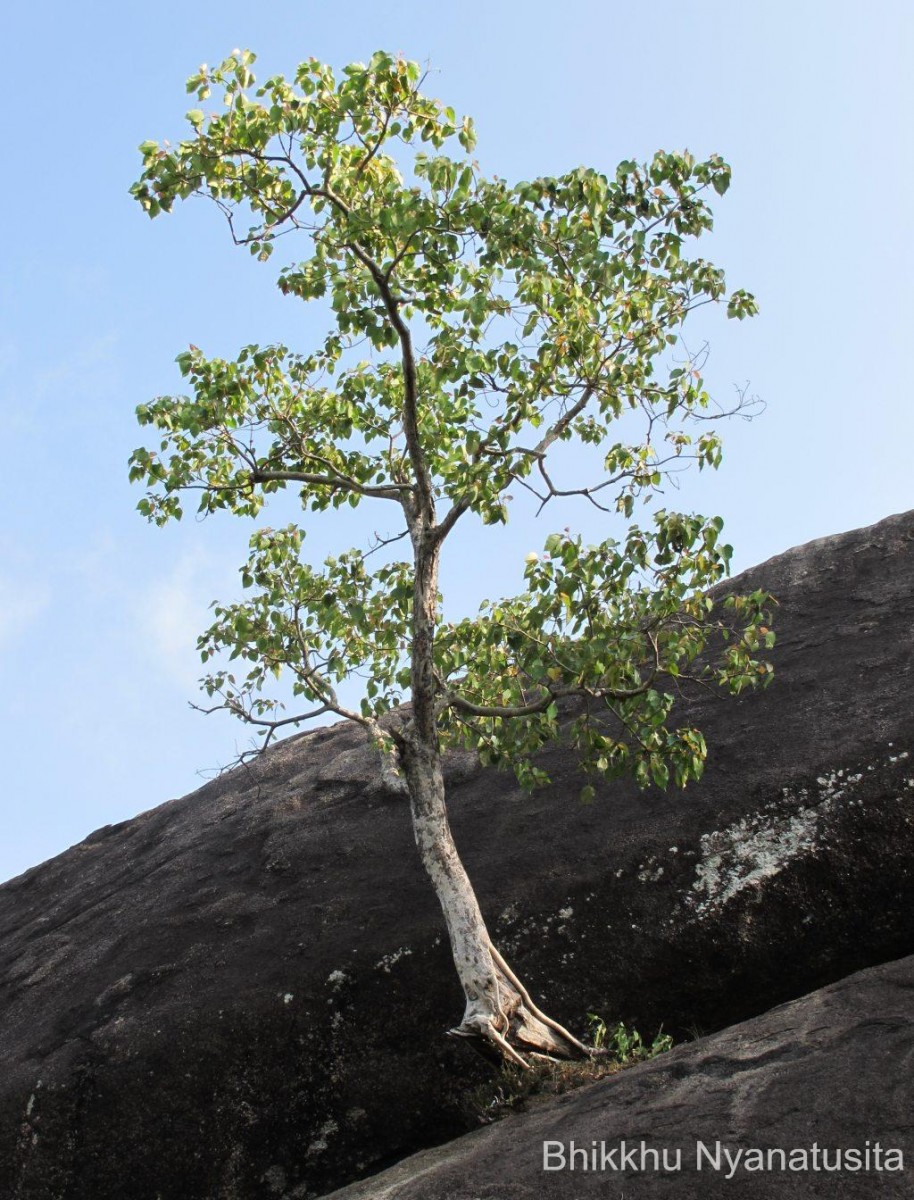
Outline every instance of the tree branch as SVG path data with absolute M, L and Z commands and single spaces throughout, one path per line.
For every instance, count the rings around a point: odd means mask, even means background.
M 189 707 L 208 716 L 217 711 L 227 711 L 240 718 L 247 723 L 268 730 L 266 737 L 257 752 L 262 753 L 269 745 L 277 729 L 292 724 L 296 725 L 318 717 L 331 710 L 326 704 L 308 712 L 276 720 L 255 717 L 243 706 L 239 700 L 226 697 L 222 703 L 208 708 L 190 702 Z
M 366 251 L 355 240 L 346 245 L 368 271 L 380 293 L 391 325 L 400 341 L 404 386 L 403 427 L 407 449 L 415 477 L 415 490 L 418 510 L 429 527 L 433 526 L 435 509 L 432 484 L 418 429 L 418 384 L 415 358 L 410 331 L 402 317 L 398 301 L 391 289 L 389 279 Z
M 380 486 L 363 485 L 345 475 L 321 475 L 313 472 L 268 470 L 256 469 L 251 472 L 251 483 L 276 482 L 300 482 L 327 486 L 334 490 L 350 491 L 364 496 L 388 499 L 402 502 L 402 492 L 410 490 L 409 485 L 399 485 L 395 484 Z
M 541 699 L 526 705 L 507 706 L 478 705 L 454 693 L 448 693 L 441 709 L 451 708 L 472 716 L 502 718 L 507 719 L 534 715 L 544 712 L 556 700 L 568 698 L 583 698 L 622 701 L 634 698 L 644 694 L 653 686 L 656 672 L 652 672 L 650 678 L 638 687 L 630 689 L 589 688 L 583 686 L 566 688 L 550 688 Z

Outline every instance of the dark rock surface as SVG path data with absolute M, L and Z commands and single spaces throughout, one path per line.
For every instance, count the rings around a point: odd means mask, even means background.
M 418 863 L 403 803 L 384 792 L 360 731 L 344 724 L 285 742 L 253 765 L 122 824 L 100 830 L 78 846 L 0 887 L 0 1195 L 23 1200 L 178 1200 L 313 1196 L 468 1128 L 460 1095 L 485 1072 L 470 1052 L 440 1035 L 463 1012 L 437 905 Z M 528 798 L 509 775 L 480 770 L 459 756 L 449 766 L 452 824 L 491 926 L 507 956 L 553 1015 L 580 1031 L 587 1011 L 629 1020 L 649 1035 L 663 1022 L 672 1033 L 717 1030 L 852 972 L 914 951 L 914 705 L 914 512 L 790 551 L 739 577 L 734 587 L 767 587 L 779 600 L 775 683 L 765 692 L 729 702 L 704 695 L 681 711 L 705 732 L 711 752 L 704 780 L 683 794 L 607 786 L 590 807 L 580 807 L 573 761 L 558 746 L 545 756 L 555 783 Z
M 914 1195 L 914 957 L 870 969 L 758 1017 L 443 1146 L 417 1155 L 370 1180 L 333 1193 L 332 1200 L 580 1200 L 590 1196 L 638 1198 L 781 1200 L 785 1197 L 888 1198 Z M 572 1143 L 579 1150 L 571 1173 Z

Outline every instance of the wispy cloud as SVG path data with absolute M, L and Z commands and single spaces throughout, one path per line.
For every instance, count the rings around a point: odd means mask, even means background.
M 40 401 L 50 398 L 58 398 L 64 390 L 70 397 L 85 400 L 109 392 L 116 386 L 118 378 L 117 355 L 117 338 L 115 334 L 109 333 L 100 336 L 80 347 L 70 355 L 46 367 L 36 374 L 34 384 L 35 397 Z
M 56 426 L 82 424 L 93 414 L 94 406 L 104 406 L 119 384 L 118 336 L 108 332 L 34 371 L 25 366 L 29 356 L 9 338 L 0 345 L 0 362 L 11 382 L 5 384 L 0 395 L 5 419 L 14 432 L 27 435 L 40 432 L 51 415 Z
M 50 594 L 48 587 L 43 582 L 15 580 L 0 578 L 0 649 L 6 649 L 20 639 L 39 618 L 49 604 Z
M 209 607 L 214 595 L 227 592 L 226 573 L 214 559 L 184 553 L 169 573 L 157 580 L 137 604 L 137 623 L 148 654 L 154 661 L 160 673 L 189 692 L 196 693 L 198 681 L 203 670 L 196 648 L 197 637 L 211 621 Z

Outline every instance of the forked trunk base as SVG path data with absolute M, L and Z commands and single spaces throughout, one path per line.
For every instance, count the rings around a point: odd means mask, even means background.
M 534 1003 L 526 989 L 491 942 L 489 947 L 498 984 L 498 1008 L 468 1003 L 462 1024 L 448 1031 L 448 1036 L 469 1041 L 486 1058 L 501 1065 L 508 1061 L 524 1069 L 529 1069 L 530 1065 L 525 1056 L 558 1060 L 580 1060 L 592 1057 L 594 1053 L 562 1026 L 541 1012 Z

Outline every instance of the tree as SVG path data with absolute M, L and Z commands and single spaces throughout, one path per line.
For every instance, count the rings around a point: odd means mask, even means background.
M 401 531 L 366 550 L 347 550 L 316 568 L 303 559 L 300 526 L 255 531 L 242 577 L 246 599 L 214 608 L 214 623 L 199 639 L 209 697 L 271 739 L 277 732 L 330 712 L 362 724 L 377 744 L 387 784 L 407 796 L 419 853 L 443 908 L 467 1009 L 454 1033 L 521 1065 L 529 1052 L 571 1057 L 588 1053 L 580 1041 L 541 1012 L 492 942 L 448 826 L 441 751 L 469 745 L 489 764 L 511 764 L 525 788 L 545 782 L 535 752 L 561 735 L 594 777 L 633 775 L 639 785 L 682 786 L 701 775 L 706 746 L 698 730 L 670 726 L 675 694 L 690 678 L 734 692 L 767 680 L 771 667 L 754 656 L 771 641 L 762 593 L 716 601 L 707 590 L 725 575 L 731 549 L 719 541 L 722 521 L 660 509 L 643 529 L 634 514 L 687 461 L 717 467 L 721 441 L 706 421 L 715 415 L 695 360 L 670 358 L 688 313 L 725 297 L 724 273 L 686 250 L 713 222 L 705 196 L 727 191 L 731 172 L 722 158 L 658 152 L 650 163 L 622 162 L 611 179 L 590 168 L 516 184 L 483 176 L 472 159 L 474 124 L 423 93 L 420 68 L 382 52 L 335 75 L 314 58 L 255 89 L 252 53 L 235 51 L 215 70 L 202 65 L 186 86 L 204 103 L 217 86 L 225 92 L 219 114 L 187 113 L 193 135 L 176 146 L 142 143 L 144 170 L 131 192 L 153 218 L 188 196 L 207 196 L 225 216 L 232 238 L 263 262 L 290 232 L 310 238 L 310 257 L 281 267 L 278 285 L 286 295 L 325 302 L 331 331 L 310 354 L 250 344 L 229 362 L 192 347 L 177 358 L 191 392 L 140 405 L 137 418 L 160 435 L 158 449 L 134 452 L 129 473 L 149 487 L 138 508 L 157 525 L 182 516 L 185 492 L 197 491 L 199 512 L 256 517 L 268 496 L 292 487 L 312 513 L 373 502 L 398 519 Z M 511 488 L 528 490 L 544 510 L 559 498 L 579 497 L 623 525 L 624 537 L 589 546 L 567 532 L 549 535 L 543 555 L 527 555 L 523 594 L 483 605 L 476 617 L 444 621 L 438 587 L 439 556 L 458 521 L 506 522 Z M 599 449 L 603 466 L 591 482 L 559 480 L 553 451 L 566 442 Z M 302 710 L 286 714 L 268 685 L 283 675 Z M 738 290 L 726 300 L 728 315 L 741 318 L 756 311 L 752 295 Z M 340 684 L 367 676 L 360 705 L 343 703 Z M 398 561 L 388 546 L 408 537 L 411 555 Z

